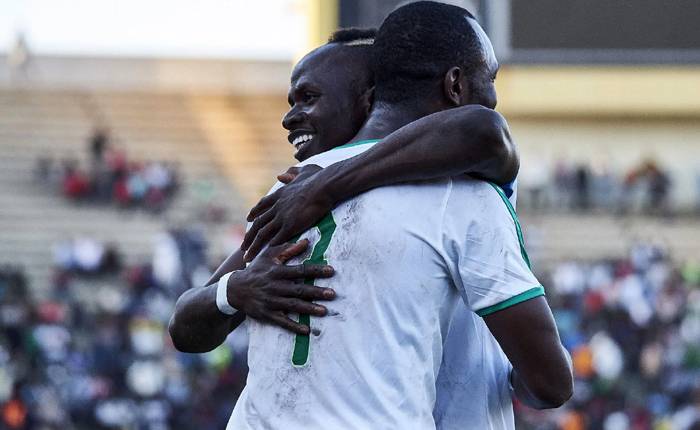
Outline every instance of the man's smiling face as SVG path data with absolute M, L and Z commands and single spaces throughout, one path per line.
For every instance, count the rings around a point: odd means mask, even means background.
M 311 52 L 300 61 L 293 70 L 288 98 L 290 109 L 283 119 L 282 124 L 285 129 L 289 130 L 288 141 L 296 147 L 295 158 L 300 161 L 346 143 L 353 138 L 367 117 L 367 107 L 361 103 L 362 96 L 368 90 L 367 77 L 369 71 L 365 70 L 365 64 L 355 64 L 345 50 L 352 48 L 336 44 L 327 44 Z

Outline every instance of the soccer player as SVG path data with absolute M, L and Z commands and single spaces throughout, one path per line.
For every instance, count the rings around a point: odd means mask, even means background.
M 218 281 L 223 274 L 235 270 L 240 270 L 228 279 L 230 300 L 239 312 L 232 316 L 223 315 L 212 305 L 215 298 L 216 284 L 188 290 L 181 296 L 170 324 L 170 333 L 177 348 L 190 352 L 205 352 L 217 347 L 246 315 L 280 326 L 296 333 L 307 334 L 310 329 L 287 318 L 284 312 L 303 312 L 322 317 L 326 310 L 322 305 L 312 306 L 307 301 L 333 299 L 333 291 L 292 284 L 291 280 L 317 276 L 330 276 L 329 269 L 314 264 L 291 269 L 278 267 L 292 256 L 304 251 L 306 244 L 302 242 L 286 249 L 282 246 L 273 247 L 245 271 L 242 252 L 236 252 L 226 260 L 212 277 L 209 284 Z M 382 185 L 453 174 L 466 173 L 503 184 L 507 191 L 518 170 L 518 157 L 504 119 L 493 110 L 475 105 L 438 113 L 417 123 L 405 126 L 368 152 L 371 161 L 382 165 L 386 173 L 382 174 L 375 169 L 370 178 L 374 187 Z M 311 156 L 344 144 L 353 137 L 367 117 L 373 94 L 373 77 L 370 64 L 370 49 L 376 29 L 347 29 L 336 32 L 329 43 L 311 52 L 295 67 L 289 96 L 291 107 L 282 124 L 290 130 L 289 141 L 297 146 L 296 158 L 302 161 Z M 365 183 L 358 181 L 348 185 L 347 195 L 358 194 L 366 189 L 351 188 L 356 184 L 364 188 Z
M 541 287 L 528 268 L 527 257 L 521 241 L 517 217 L 499 188 L 482 181 L 455 178 L 374 189 L 338 206 L 304 237 L 315 243 L 308 262 L 332 261 L 337 270 L 335 278 L 318 282 L 332 286 L 342 294 L 333 304 L 333 313 L 314 322 L 315 337 L 297 337 L 293 342 L 281 337 L 279 329 L 251 321 L 250 370 L 248 384 L 232 415 L 231 428 L 263 426 L 294 428 L 434 428 L 432 409 L 435 397 L 435 380 L 442 356 L 442 342 L 459 296 L 484 321 L 513 364 L 512 383 L 520 398 L 534 406 L 557 406 L 569 397 L 572 389 L 570 365 L 561 344 Z M 480 79 L 481 92 L 472 89 L 466 71 L 481 67 L 493 73 L 496 64 L 490 49 L 485 49 L 483 32 L 462 8 L 422 1 L 397 9 L 381 26 L 374 49 L 378 59 L 375 101 L 370 117 L 351 143 L 306 160 L 322 167 L 358 154 L 399 127 L 431 113 L 476 101 L 486 105 L 495 105 L 495 93 L 490 82 Z M 482 428 L 508 425 L 497 421 L 478 410 L 467 425 Z M 464 336 L 471 356 L 483 355 L 483 339 L 476 328 L 473 337 Z M 481 369 L 474 369 L 476 379 Z
M 381 146 L 382 145 L 378 145 L 377 147 Z M 467 406 L 469 405 L 465 405 L 463 406 Z M 516 385 L 517 385 L 517 384 L 516 383 Z
M 302 160 L 323 151 L 326 147 L 334 147 L 344 143 L 357 131 L 367 115 L 372 81 L 369 64 L 369 48 L 377 30 L 346 29 L 337 31 L 326 46 L 309 54 L 295 69 L 290 101 L 292 106 L 283 123 L 290 131 L 290 143 L 297 141 L 297 145 L 306 151 L 297 151 L 296 157 Z M 436 160 L 415 166 L 413 175 L 433 175 L 437 168 L 457 172 L 464 170 L 502 183 L 511 179 L 517 170 L 517 155 L 505 129 L 487 133 L 487 127 L 505 127 L 505 123 L 497 114 L 477 107 L 436 114 L 432 120 L 435 125 L 448 125 L 456 131 L 450 134 L 441 133 L 438 128 L 419 127 L 412 131 L 410 125 L 404 128 L 400 139 L 387 138 L 388 146 L 400 143 L 399 151 L 414 145 L 419 153 L 438 148 Z M 442 394 L 445 388 L 438 387 L 439 399 L 456 400 L 460 398 L 458 391 L 466 392 L 474 387 L 474 381 L 469 378 L 469 365 L 461 354 L 463 318 L 468 317 L 467 309 L 463 308 L 461 317 L 455 318 L 452 323 L 446 349 L 451 355 L 446 357 L 444 365 L 450 372 L 440 372 L 439 384 L 449 389 L 449 393 Z M 229 280 L 232 293 L 238 298 L 238 302 L 259 303 L 280 300 L 279 297 L 251 297 L 240 286 L 257 287 L 256 293 L 277 289 L 285 291 L 285 296 L 291 295 L 275 266 L 267 256 Z M 183 331 L 173 332 L 180 324 L 170 324 L 178 348 L 192 352 L 206 351 L 216 346 L 223 340 L 218 333 L 228 334 L 239 318 L 229 318 L 230 324 L 223 324 L 224 330 L 217 330 L 214 318 L 204 316 L 190 326 L 202 329 L 188 330 L 191 334 L 183 345 Z M 482 368 L 494 379 L 498 379 L 503 389 L 482 398 L 484 402 L 470 402 L 471 408 L 495 403 L 489 400 L 504 394 L 509 399 L 508 382 L 509 364 L 491 338 L 490 362 Z M 461 423 L 468 409 L 464 407 L 440 407 L 442 402 L 437 402 L 436 415 L 440 417 L 438 424 L 453 422 Z M 412 150 L 385 162 L 387 170 L 406 164 L 417 150 Z M 199 301 L 200 308 L 188 313 L 193 317 L 201 315 L 200 311 L 210 307 L 213 299 Z M 244 267 L 224 264 L 213 277 L 214 282 L 225 272 Z M 302 148 L 299 136 L 307 134 L 314 137 Z M 402 179 L 388 175 L 383 179 L 388 184 Z M 287 252 L 276 261 L 277 265 L 289 257 Z M 294 253 L 304 248 L 296 245 L 289 250 Z M 240 261 L 240 256 L 236 255 L 226 262 Z M 202 293 L 207 289 L 194 289 L 188 293 Z M 496 134 L 500 140 L 485 139 Z M 345 108 L 351 115 L 337 109 L 338 106 Z M 349 62 L 360 69 L 347 67 Z M 283 275 L 295 272 L 287 270 Z
M 341 201 L 375 187 L 413 180 L 461 173 L 466 170 L 475 175 L 492 178 L 501 184 L 513 178 L 493 175 L 510 175 L 518 159 L 509 159 L 509 142 L 506 124 L 495 112 L 473 106 L 439 112 L 421 121 L 411 123 L 356 157 L 336 163 L 324 171 L 334 175 L 313 175 L 309 181 L 280 190 L 265 199 L 251 214 L 268 209 L 287 192 L 296 207 L 289 212 L 282 203 L 269 213 L 292 215 L 285 217 L 297 230 L 292 234 L 301 233 Z M 433 412 L 436 426 L 441 429 L 462 428 L 478 414 L 487 414 L 494 423 L 493 428 L 508 428 L 507 424 L 513 422 L 509 378 L 510 364 L 482 321 L 463 305 L 459 305 L 444 342 L 444 354 L 436 382 L 436 400 Z M 290 131 L 289 140 L 300 147 L 295 157 L 301 160 L 337 145 L 337 140 L 328 142 L 326 130 L 337 130 L 337 124 L 357 117 L 357 111 L 345 101 L 329 97 L 327 84 L 308 71 L 325 71 L 324 76 L 338 77 L 338 61 L 333 54 L 334 50 L 326 48 L 312 53 L 295 68 L 290 91 L 290 110 L 282 123 Z M 346 46 L 357 46 L 375 35 L 346 29 L 338 33 L 330 41 L 334 43 L 345 41 Z M 466 336 L 483 338 L 482 354 L 470 354 L 464 340 Z M 361 89 L 353 93 L 362 107 L 367 105 Z M 486 154 L 502 153 L 500 164 L 489 160 Z M 502 129 L 494 127 L 491 132 L 485 128 L 478 128 L 478 124 L 500 124 Z M 256 243 L 263 243 L 277 231 L 267 229 L 267 237 L 260 236 Z M 247 237 L 252 238 L 263 225 L 257 222 Z M 338 106 L 345 108 L 351 115 L 338 114 Z M 293 237 L 289 227 L 279 235 Z M 367 58 L 368 53 L 355 49 L 357 53 Z M 475 368 L 481 369 L 479 377 L 474 377 Z M 474 398 L 473 392 L 482 392 L 482 396 Z M 488 78 L 495 79 L 494 72 L 488 74 Z M 222 267 L 220 275 L 228 271 Z M 510 197 L 515 205 L 515 194 Z M 336 187 L 332 191 L 326 185 Z
M 283 123 L 290 132 L 290 141 L 300 148 L 295 157 L 301 160 L 344 143 L 355 134 L 366 117 L 369 106 L 372 80 L 368 61 L 370 57 L 369 47 L 375 35 L 375 30 L 346 29 L 336 32 L 326 46 L 309 54 L 295 69 L 290 94 L 291 108 Z M 475 106 L 434 115 L 428 123 L 433 123 L 433 127 L 417 127 L 414 131 L 410 125 L 402 129 L 398 139 L 391 136 L 386 140 L 389 151 L 383 150 L 378 162 L 397 154 L 383 164 L 388 172 L 406 164 L 414 154 L 429 151 L 436 154 L 435 160 L 413 167 L 413 178 L 430 177 L 442 168 L 454 173 L 465 171 L 502 183 L 511 179 L 517 169 L 517 157 L 507 134 L 507 129 L 495 129 L 498 139 L 490 138 L 494 133 L 487 133 L 487 127 L 505 127 L 505 122 L 495 113 Z M 463 333 L 469 328 L 461 321 L 471 316 L 463 307 L 460 314 L 453 320 L 446 343 L 446 354 L 438 381 L 438 401 L 435 412 L 439 427 L 454 423 L 464 423 L 470 408 L 487 409 L 486 405 L 499 404 L 493 400 L 502 397 L 509 399 L 508 380 L 509 364 L 487 331 L 490 342 L 486 349 L 490 361 L 481 367 L 502 389 L 482 397 L 479 402 L 469 402 L 469 408 L 459 404 L 459 399 L 476 388 L 474 380 L 469 377 L 469 370 L 475 366 L 462 355 Z M 258 277 L 256 285 L 262 291 L 282 282 L 280 279 L 265 279 L 268 270 L 258 270 L 271 262 L 267 259 L 256 261 L 255 267 L 247 269 L 246 282 Z M 406 180 L 391 173 L 376 181 L 374 186 Z M 242 282 L 230 282 L 239 303 L 246 300 L 239 288 Z M 206 329 L 195 340 L 205 340 L 218 331 Z M 225 264 L 213 278 L 217 280 L 224 272 L 243 267 L 229 267 Z M 188 345 L 176 344 L 183 349 L 193 351 L 211 349 Z M 439 125 L 448 126 L 455 131 L 446 134 L 437 129 Z M 369 151 L 370 155 L 383 146 L 378 145 Z M 201 318 L 202 325 L 211 318 Z M 346 84 L 339 88 L 336 82 Z M 405 152 L 406 147 L 416 148 Z M 305 143 L 301 136 L 308 136 Z M 289 257 L 282 257 L 277 264 Z M 360 68 L 351 68 L 348 63 Z

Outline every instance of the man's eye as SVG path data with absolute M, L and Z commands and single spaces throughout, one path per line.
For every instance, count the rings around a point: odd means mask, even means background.
M 307 93 L 309 92 L 305 93 L 304 92 L 303 98 L 304 102 L 310 102 L 318 98 L 318 95 L 313 93 Z

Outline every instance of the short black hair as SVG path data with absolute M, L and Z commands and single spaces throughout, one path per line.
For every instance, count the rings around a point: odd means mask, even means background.
M 372 65 L 373 57 L 372 53 L 374 41 L 378 30 L 375 28 L 363 28 L 351 27 L 336 30 L 328 39 L 328 44 L 337 44 L 342 46 L 345 51 L 349 56 L 349 60 L 356 66 L 361 68 L 365 71 L 363 79 L 359 79 L 360 84 L 366 89 L 374 85 L 374 66 Z
M 364 28 L 350 27 L 348 28 L 341 28 L 335 31 L 328 39 L 328 43 L 340 43 L 352 46 L 360 46 L 363 44 L 372 45 L 377 34 L 377 28 Z
M 457 6 L 429 1 L 419 1 L 400 7 L 387 16 L 378 31 L 373 48 L 373 61 L 375 82 L 376 86 L 375 99 L 380 102 L 394 103 L 407 101 L 407 96 L 414 100 L 427 94 L 435 78 L 443 76 L 451 67 L 460 66 L 468 76 L 485 65 L 481 43 L 476 33 L 466 18 L 475 18 L 469 11 Z

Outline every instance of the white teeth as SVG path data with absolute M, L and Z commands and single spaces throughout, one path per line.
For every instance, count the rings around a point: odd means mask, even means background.
M 307 134 L 308 135 L 303 135 L 299 136 L 293 140 L 292 144 L 296 147 L 298 148 L 301 144 L 311 140 L 313 139 L 313 135 Z

